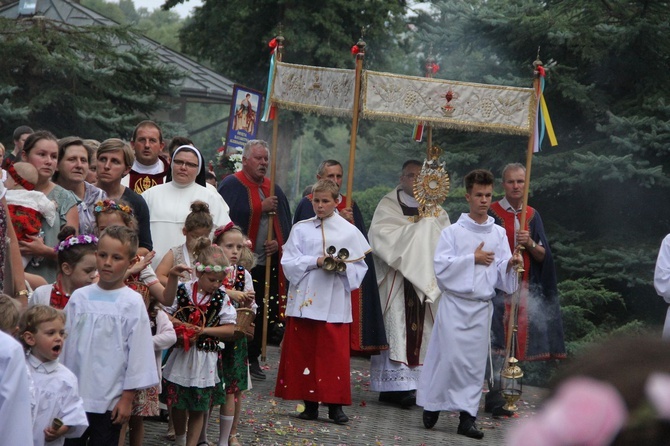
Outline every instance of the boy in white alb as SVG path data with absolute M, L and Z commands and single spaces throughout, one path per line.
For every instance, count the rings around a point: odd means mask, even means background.
M 64 444 L 65 438 L 76 438 L 81 436 L 88 427 L 88 423 L 82 400 L 78 392 L 78 381 L 75 375 L 58 361 L 65 337 L 65 316 L 61 311 L 46 305 L 34 305 L 25 311 L 21 317 L 20 327 L 21 339 L 29 352 L 26 361 L 33 383 L 35 402 L 33 426 L 33 446 L 51 445 L 59 446 Z
M 142 297 L 124 284 L 125 275 L 138 248 L 138 238 L 136 233 L 128 228 L 120 226 L 110 226 L 100 235 L 96 257 L 99 279 L 98 283 L 75 290 L 64 310 L 67 318 L 66 329 L 69 336 L 67 345 L 63 353 L 63 363 L 79 377 L 80 394 L 83 399 L 90 427 L 80 440 L 68 440 L 66 445 L 81 445 L 90 444 L 98 446 L 118 446 L 121 425 L 129 420 L 135 390 L 151 387 L 158 384 L 158 377 L 155 365 L 150 323 Z
M 493 309 L 491 301 L 497 288 L 511 295 L 517 288 L 516 274 L 512 266 L 523 261 L 518 253 L 511 255 L 505 231 L 494 223 L 493 218 L 486 215 L 491 204 L 494 178 L 490 171 L 476 169 L 465 176 L 466 198 L 470 208 L 469 214 L 462 214 L 458 221 L 442 231 L 435 253 L 434 266 L 438 284 L 442 293 L 417 392 L 417 405 L 424 407 L 423 420 L 425 428 L 432 428 L 438 420 L 440 410 L 460 411 L 460 422 L 456 433 L 480 440 L 484 435 L 475 424 L 484 379 L 490 340 L 489 335 Z

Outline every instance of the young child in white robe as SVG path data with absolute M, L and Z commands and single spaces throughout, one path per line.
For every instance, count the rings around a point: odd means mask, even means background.
M 494 178 L 490 171 L 476 170 L 467 174 L 464 180 L 470 213 L 461 215 L 458 221 L 442 231 L 434 256 L 434 265 L 437 281 L 442 293 L 417 392 L 417 405 L 424 407 L 423 421 L 425 428 L 432 428 L 437 421 L 440 411 L 460 411 L 460 420 L 457 433 L 472 438 L 481 439 L 485 435 L 475 425 L 484 379 L 490 340 L 489 335 L 493 309 L 491 301 L 497 288 L 511 294 L 517 289 L 516 273 L 512 266 L 523 261 L 518 253 L 510 254 L 506 234 L 487 214 L 492 198 Z
M 355 227 L 335 212 L 340 188 L 331 180 L 320 180 L 314 185 L 312 203 L 316 216 L 295 224 L 283 249 L 282 264 L 286 277 L 290 282 L 286 311 L 287 321 L 275 391 L 275 395 L 286 400 L 305 400 L 305 409 L 298 417 L 308 420 L 317 420 L 319 401 L 329 405 L 329 418 L 339 425 L 349 421 L 341 406 L 351 404 L 350 369 L 350 353 L 349 346 L 352 317 L 351 291 L 359 287 L 368 268 L 364 260 L 371 248 L 362 233 Z
M 158 384 L 158 376 L 155 363 L 150 323 L 142 297 L 125 285 L 124 281 L 138 249 L 138 236 L 136 232 L 122 226 L 109 226 L 100 235 L 96 257 L 99 279 L 97 283 L 76 290 L 65 307 L 68 341 L 63 351 L 63 362 L 79 379 L 79 388 L 89 422 L 89 428 L 79 440 L 68 440 L 68 445 L 93 444 L 97 446 L 118 446 L 121 425 L 129 420 L 136 390 L 152 387 Z
M 82 400 L 79 395 L 77 378 L 69 369 L 58 362 L 65 338 L 65 316 L 61 311 L 46 305 L 33 305 L 22 314 L 20 325 L 21 339 L 28 353 L 26 360 L 33 382 L 35 401 L 33 428 L 33 446 L 52 445 L 63 445 L 66 438 L 76 438 L 81 436 L 88 427 L 88 423 Z

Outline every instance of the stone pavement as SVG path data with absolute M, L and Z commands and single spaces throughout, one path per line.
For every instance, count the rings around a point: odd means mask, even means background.
M 268 346 L 266 363 L 261 364 L 267 375 L 266 381 L 253 380 L 253 388 L 243 395 L 242 417 L 239 427 L 240 443 L 246 446 L 256 445 L 260 446 L 273 445 L 300 446 L 323 445 L 380 446 L 403 445 L 423 446 L 444 445 L 504 445 L 504 436 L 508 427 L 535 413 L 536 405 L 545 393 L 544 389 L 525 387 L 522 399 L 518 404 L 521 410 L 511 419 L 494 419 L 484 412 L 482 403 L 477 424 L 485 433 L 484 440 L 474 440 L 455 434 L 459 419 L 457 413 L 442 412 L 436 426 L 429 430 L 424 428 L 422 422 L 422 409 L 417 407 L 407 410 L 378 401 L 378 393 L 369 391 L 369 360 L 365 358 L 351 358 L 352 406 L 343 408 L 350 419 L 348 425 L 337 425 L 327 419 L 327 407 L 321 405 L 319 421 L 307 421 L 297 418 L 296 408 L 300 401 L 285 401 L 274 397 L 274 388 L 279 356 L 278 347 Z M 145 445 L 151 446 L 175 444 L 165 439 L 166 422 L 146 421 Z M 209 429 L 210 441 L 218 441 L 218 416 L 212 418 Z

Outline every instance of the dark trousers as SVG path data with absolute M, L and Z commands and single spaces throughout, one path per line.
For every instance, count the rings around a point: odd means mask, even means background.
M 257 314 L 255 320 L 254 339 L 248 343 L 248 356 L 250 363 L 257 363 L 261 352 L 263 329 L 265 282 L 266 265 L 258 265 L 250 271 L 253 281 L 256 302 L 258 306 Z M 283 334 L 283 325 L 279 320 L 279 276 L 278 272 L 279 256 L 276 254 L 271 257 L 270 293 L 269 296 L 268 343 L 279 344 Z
M 102 414 L 86 412 L 89 425 L 81 438 L 65 439 L 65 446 L 118 446 L 121 428 L 121 424 L 113 424 L 111 420 L 111 410 Z

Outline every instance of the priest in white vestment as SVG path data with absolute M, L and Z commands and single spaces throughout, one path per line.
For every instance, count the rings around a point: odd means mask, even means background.
M 497 288 L 511 294 L 517 289 L 516 273 L 512 266 L 523 261 L 518 253 L 511 255 L 505 230 L 495 224 L 493 218 L 486 215 L 491 204 L 494 176 L 487 170 L 476 170 L 465 176 L 466 196 L 471 212 L 462 215 L 456 223 L 443 230 L 435 251 L 434 266 L 438 284 L 442 294 L 417 393 L 417 404 L 424 408 L 423 421 L 426 428 L 432 428 L 437 421 L 440 411 L 460 411 L 460 420 L 457 433 L 472 438 L 483 439 L 483 432 L 476 427 L 475 422 L 481 397 L 490 342 L 490 327 L 493 309 L 491 300 Z
M 380 401 L 394 403 L 404 407 L 415 405 L 415 394 L 432 329 L 439 296 L 441 292 L 437 285 L 433 265 L 433 254 L 442 230 L 450 224 L 448 214 L 443 209 L 438 217 L 419 218 L 418 210 L 419 204 L 414 197 L 413 186 L 423 164 L 417 160 L 409 160 L 403 164 L 399 187 L 385 195 L 376 208 L 368 234 L 373 253 L 386 334 L 389 345 L 389 349 L 371 357 L 370 376 L 370 389 L 380 393 Z

